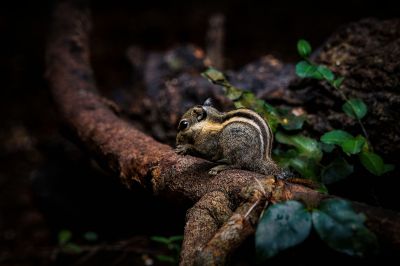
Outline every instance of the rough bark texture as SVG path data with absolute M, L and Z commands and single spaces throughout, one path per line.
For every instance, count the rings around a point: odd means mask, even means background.
M 47 77 L 56 103 L 65 121 L 88 151 L 104 166 L 120 177 L 122 182 L 128 186 L 139 185 L 173 201 L 186 201 L 195 205 L 188 211 L 184 242 L 181 258 L 181 265 L 192 265 L 196 260 L 199 264 L 221 265 L 226 261 L 226 257 L 250 234 L 254 232 L 258 217 L 265 200 L 275 202 L 290 199 L 298 199 L 312 205 L 327 197 L 306 187 L 274 180 L 274 177 L 265 177 L 259 174 L 238 170 L 225 171 L 214 177 L 208 176 L 208 170 L 214 165 L 204 160 L 189 156 L 177 156 L 169 146 L 160 143 L 135 128 L 116 114 L 116 107 L 97 93 L 89 58 L 89 45 L 90 17 L 84 8 L 68 3 L 61 3 L 54 14 L 52 34 L 47 51 Z M 368 214 L 370 229 L 400 250 L 400 215 L 356 203 L 356 207 Z M 283 82 L 270 89 L 279 92 Z M 270 69 L 280 65 L 269 62 Z M 177 111 L 173 109 L 168 112 Z
M 207 243 L 208 239 L 211 239 L 221 225 L 230 217 L 232 213 L 229 200 L 224 193 L 218 191 L 214 191 L 204 195 L 187 213 L 187 219 L 185 229 L 185 236 L 182 253 L 181 264 L 185 265 L 193 263 L 196 257 L 196 253 L 202 250 L 192 248 L 195 247 L 199 248 Z

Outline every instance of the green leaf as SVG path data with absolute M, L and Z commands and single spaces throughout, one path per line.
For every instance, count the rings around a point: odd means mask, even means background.
M 323 142 L 321 143 L 321 147 L 323 151 L 324 152 L 329 153 L 333 151 L 335 147 L 333 144 L 327 144 Z
M 225 82 L 226 82 L 226 78 L 223 73 L 211 67 L 204 72 L 200 74 L 207 79 L 212 83 L 215 84 L 220 85 Z
M 177 236 L 173 236 L 169 237 L 169 241 L 172 242 L 178 242 L 183 241 L 183 235 L 175 235 Z
M 324 79 L 330 82 L 332 82 L 334 80 L 335 76 L 331 70 L 325 66 L 321 65 L 320 64 L 317 68 L 317 71 L 322 75 Z
M 171 256 L 163 255 L 158 255 L 156 256 L 157 260 L 158 260 L 162 262 L 167 262 L 173 264 L 175 263 L 175 259 Z
M 278 149 L 274 149 L 273 152 L 273 159 L 279 163 L 279 165 L 283 167 L 284 168 L 288 168 L 290 165 L 286 162 L 288 162 L 288 159 L 299 157 L 299 153 L 297 150 L 293 149 L 284 150 Z
M 178 252 L 179 254 L 181 247 L 181 246 L 175 243 L 171 243 L 166 247 L 170 250 L 173 250 Z
M 260 100 L 259 104 L 260 106 L 258 107 L 262 108 L 262 111 L 265 112 L 272 114 L 276 116 L 278 116 L 278 110 L 276 108 L 262 100 Z
M 212 83 L 218 85 L 223 86 L 225 94 L 228 98 L 234 101 L 239 99 L 242 95 L 244 92 L 244 90 L 242 90 L 231 85 L 228 81 L 225 76 L 222 72 L 210 67 L 204 72 L 201 75 L 207 79 Z
M 64 245 L 71 240 L 72 236 L 72 234 L 70 230 L 62 229 L 64 230 L 61 230 L 58 234 L 58 241 L 59 245 Z
M 304 241 L 310 233 L 311 227 L 311 216 L 310 214 L 302 203 L 295 201 L 286 201 L 286 202 L 273 205 L 266 210 L 258 225 L 255 236 L 257 254 L 261 260 L 272 257 L 281 251 L 294 246 Z
M 240 99 L 244 93 L 244 91 L 237 88 L 229 85 L 224 87 L 225 93 L 225 94 L 229 100 L 236 101 Z M 238 103 L 239 103 L 243 106 L 236 106 L 236 108 L 246 107 L 244 102 L 239 102 L 235 102 L 235 106 Z
M 302 128 L 306 119 L 306 116 L 304 115 L 297 116 L 293 114 L 283 118 L 283 122 L 281 122 L 282 127 L 287 130 L 297 130 Z
M 183 236 L 181 235 L 178 235 L 174 236 L 168 237 L 156 236 L 151 237 L 151 240 L 162 244 L 167 246 L 166 247 L 170 250 L 174 250 L 178 252 L 180 251 L 180 243 L 183 239 Z
M 334 161 L 324 168 L 323 169 L 321 174 L 322 178 L 322 182 L 325 184 L 331 184 L 347 177 L 352 173 L 353 173 L 354 169 L 353 165 L 349 164 L 344 158 L 340 157 L 339 157 L 334 160 Z
M 299 155 L 299 151 L 292 149 L 287 150 L 289 151 L 283 151 L 276 149 L 274 151 L 274 160 L 283 168 L 289 168 L 294 170 L 300 174 L 304 178 L 313 180 L 317 180 L 318 172 L 318 168 L 316 162 L 312 159 Z
M 305 120 L 306 120 L 306 116 L 304 115 L 297 116 L 292 113 L 289 113 L 284 116 L 281 117 L 281 123 L 282 127 L 286 130 L 296 130 L 301 129 L 303 125 Z
M 256 97 L 251 91 L 243 90 L 232 85 L 228 81 L 223 73 L 213 68 L 209 68 L 208 70 L 202 73 L 202 76 L 206 78 L 211 82 L 218 85 L 222 86 L 226 97 L 233 101 L 236 108 L 248 108 L 253 110 L 260 114 L 268 122 L 270 127 L 273 132 L 275 132 L 277 127 L 280 120 L 279 114 L 276 108 L 268 104 L 264 101 Z
M 68 243 L 62 247 L 63 251 L 70 253 L 77 254 L 81 253 L 82 252 L 82 248 L 78 245 L 73 243 Z
M 319 188 L 316 189 L 316 191 L 318 191 L 320 193 L 328 195 L 329 193 L 328 189 L 327 188 L 324 184 L 321 183 L 319 187 Z
M 394 165 L 390 164 L 384 164 L 383 160 L 378 154 L 371 152 L 366 151 L 362 151 L 359 155 L 360 159 L 361 162 L 366 169 L 373 174 L 379 176 L 389 171 L 391 171 L 395 168 Z
M 170 242 L 170 240 L 168 238 L 160 236 L 152 236 L 151 239 L 153 241 L 164 244 L 168 245 Z
M 361 99 L 351 98 L 342 106 L 342 110 L 349 116 L 353 118 L 356 118 L 361 119 L 366 115 L 367 111 L 367 107 L 366 105 Z
M 349 139 L 345 141 L 341 144 L 342 150 L 347 154 L 355 154 L 359 153 L 362 149 L 366 141 L 364 137 L 360 135 L 359 135 L 354 138 L 350 139 Z
M 265 121 L 267 121 L 270 128 L 273 133 L 276 132 L 279 122 L 279 121 L 275 116 L 271 115 L 262 115 L 262 117 L 263 117 Z
M 318 168 L 316 163 L 313 159 L 307 158 L 303 156 L 298 156 L 300 157 L 292 158 L 289 163 L 291 168 L 295 170 L 304 178 L 313 180 L 317 180 L 318 172 Z
M 296 73 L 299 77 L 304 78 L 309 78 L 322 79 L 323 77 L 317 70 L 317 66 L 313 65 L 306 61 L 300 61 L 300 62 L 296 64 Z
M 342 84 L 344 80 L 344 77 L 339 77 L 333 81 L 332 84 L 335 88 L 339 88 Z
M 87 241 L 94 242 L 98 240 L 98 236 L 97 233 L 90 231 L 89 231 L 85 233 L 84 236 L 84 237 Z
M 237 108 L 246 107 L 244 108 L 249 108 L 254 110 L 258 107 L 257 104 L 257 100 L 258 100 L 254 94 L 252 92 L 238 89 L 237 88 L 234 92 L 232 89 L 232 97 L 227 94 L 228 98 L 235 101 L 235 107 Z M 235 95 L 239 96 L 239 92 L 240 92 L 240 96 L 236 99 L 233 99 L 234 94 Z M 240 102 L 240 106 L 236 106 L 238 102 L 239 104 Z
M 341 130 L 334 130 L 324 134 L 320 139 L 323 143 L 328 144 L 333 144 L 340 145 L 347 140 L 351 139 L 354 137 L 352 135 L 345 131 Z
M 391 164 L 385 164 L 384 167 L 384 173 L 391 171 L 393 171 L 395 169 L 395 165 Z
M 303 155 L 308 158 L 315 160 L 318 163 L 321 159 L 323 154 L 320 146 L 317 140 L 298 134 L 296 135 L 286 135 L 281 132 L 277 132 L 275 136 L 277 141 L 281 143 L 293 146 L 299 151 L 299 155 Z
M 297 43 L 297 48 L 298 52 L 301 57 L 308 57 L 312 51 L 311 46 L 306 40 L 302 39 L 300 39 Z
M 261 99 L 259 103 L 258 101 L 258 108 L 255 109 L 255 111 L 259 113 L 268 123 L 272 131 L 272 132 L 276 132 L 280 119 L 278 112 L 275 107 L 272 106 L 262 100 Z
M 377 240 L 374 234 L 369 231 L 364 225 L 365 217 L 364 215 L 355 213 L 349 202 L 338 199 L 329 199 L 324 201 L 323 201 L 318 210 L 314 210 L 312 214 L 312 220 L 315 228 L 318 234 L 324 242 L 326 242 L 331 248 L 349 255 L 356 256 L 364 256 L 375 251 L 377 247 Z

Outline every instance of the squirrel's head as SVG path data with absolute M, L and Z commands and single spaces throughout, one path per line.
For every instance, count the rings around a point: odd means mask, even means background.
M 207 99 L 203 105 L 197 105 L 189 109 L 182 117 L 179 123 L 178 128 L 178 132 L 176 140 L 176 144 L 193 144 L 195 136 L 200 132 L 210 117 L 220 112 L 213 107 L 212 108 L 210 99 Z

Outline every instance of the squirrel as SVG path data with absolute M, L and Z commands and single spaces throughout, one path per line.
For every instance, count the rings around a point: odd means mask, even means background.
M 176 139 L 176 152 L 183 155 L 188 154 L 199 156 L 219 164 L 209 171 L 209 175 L 215 175 L 224 170 L 233 169 L 241 169 L 253 171 L 267 175 L 282 175 L 283 171 L 271 158 L 271 152 L 273 141 L 273 134 L 267 122 L 257 113 L 249 109 L 238 109 L 227 112 L 221 112 L 212 106 L 211 102 L 208 98 L 203 105 L 197 105 L 189 109 L 182 117 L 178 126 L 178 133 Z

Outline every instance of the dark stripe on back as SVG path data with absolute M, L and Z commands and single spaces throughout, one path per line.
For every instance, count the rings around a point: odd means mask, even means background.
M 267 122 L 257 113 L 251 110 L 247 109 L 237 109 L 225 114 L 223 121 L 224 122 L 230 119 L 235 117 L 239 117 L 246 118 L 251 120 L 259 126 L 263 137 L 265 148 L 268 150 L 264 150 L 264 156 L 272 157 L 271 156 L 272 143 L 273 137 L 272 132 Z

